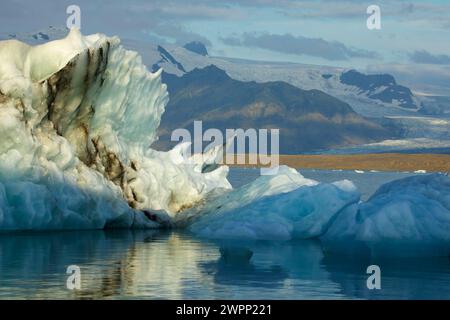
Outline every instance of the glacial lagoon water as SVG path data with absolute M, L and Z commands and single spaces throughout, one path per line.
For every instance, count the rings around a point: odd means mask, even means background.
M 216 241 L 200 239 L 184 231 L 130 230 L 104 231 L 18 233 L 0 234 L 0 299 L 232 299 L 450 299 L 450 261 L 449 257 L 435 258 L 383 259 L 379 260 L 362 257 L 336 255 L 326 252 L 318 240 L 273 242 L 269 241 Z M 354 181 L 366 198 L 382 183 L 411 174 L 408 173 L 360 173 L 345 171 L 306 170 L 301 172 L 307 177 L 323 181 L 332 181 L 346 178 Z M 381 267 L 381 290 L 368 290 L 366 268 L 373 263 Z M 259 171 L 251 169 L 233 169 L 229 178 L 236 187 L 257 176 Z M 67 290 L 66 283 L 68 277 L 67 268 L 71 265 L 79 266 L 81 271 L 81 290 Z

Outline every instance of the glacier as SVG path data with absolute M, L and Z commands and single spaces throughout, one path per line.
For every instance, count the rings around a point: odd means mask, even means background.
M 169 97 L 166 86 L 161 82 L 161 70 L 154 73 L 148 71 L 138 54 L 123 48 L 118 38 L 98 34 L 84 36 L 75 28 L 65 38 L 33 46 L 14 40 L 0 41 L 0 231 L 126 228 L 184 228 L 203 238 L 234 240 L 285 240 L 318 238 L 327 250 L 347 253 L 356 250 L 375 254 L 388 252 L 410 254 L 417 252 L 448 254 L 450 250 L 450 178 L 442 174 L 423 174 L 384 184 L 368 201 L 363 202 L 355 185 L 349 180 L 325 183 L 304 178 L 297 170 L 281 165 L 276 175 L 262 176 L 244 186 L 233 189 L 227 179 L 228 166 L 218 165 L 224 146 L 218 146 L 201 155 L 185 156 L 189 144 L 184 143 L 167 152 L 152 150 L 150 146 L 157 138 L 156 132 Z

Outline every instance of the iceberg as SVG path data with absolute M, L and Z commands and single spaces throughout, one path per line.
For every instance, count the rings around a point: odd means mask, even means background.
M 349 253 L 360 251 L 376 255 L 380 254 L 385 255 L 391 254 L 397 256 L 413 256 L 426 254 L 431 255 L 449 255 L 450 248 L 450 178 L 442 174 L 430 174 L 413 176 L 391 182 L 381 186 L 367 201 L 356 206 L 351 206 L 342 211 L 327 231 L 321 238 L 322 242 L 331 250 Z
M 218 239 L 265 240 L 284 240 L 313 238 L 322 235 L 340 212 L 347 207 L 359 201 L 360 195 L 355 186 L 349 181 L 342 181 L 331 184 L 321 183 L 305 178 L 294 169 L 283 166 L 279 169 L 277 176 L 262 176 L 249 184 L 208 201 L 203 207 L 198 207 L 193 209 L 197 214 L 188 211 L 178 217 L 184 221 L 189 218 L 188 228 L 194 233 L 202 237 Z
M 443 174 L 416 175 L 384 184 L 365 202 L 360 201 L 360 195 L 353 183 L 346 180 L 328 184 L 303 178 L 297 171 L 282 166 L 277 176 L 261 177 L 248 184 L 219 196 L 210 198 L 206 203 L 190 210 L 179 216 L 191 232 L 201 237 L 228 241 L 275 240 L 282 241 L 298 239 L 319 239 L 325 252 L 351 255 L 356 254 L 374 257 L 383 256 L 399 257 L 448 256 L 450 251 L 450 178 Z
M 161 81 L 161 70 L 154 73 L 148 72 L 137 53 L 123 49 L 118 38 L 97 34 L 83 37 L 77 29 L 72 29 L 66 38 L 32 47 L 16 40 L 0 41 L 0 230 L 33 230 L 182 227 L 201 237 L 216 239 L 280 240 L 319 238 L 326 249 L 350 253 L 354 249 L 376 254 L 390 252 L 410 255 L 422 250 L 440 254 L 450 253 L 450 178 L 442 174 L 422 174 L 384 184 L 367 202 L 361 202 L 359 193 L 354 184 L 347 180 L 330 183 L 322 183 L 306 178 L 292 168 L 281 166 L 276 174 L 263 176 L 235 190 L 227 180 L 228 166 L 219 166 L 224 146 L 217 146 L 202 154 L 188 155 L 189 144 L 183 143 L 168 152 L 159 152 L 148 147 L 157 139 L 157 130 L 168 99 L 166 87 Z
M 84 229 L 114 227 L 158 227 L 170 225 L 171 218 L 181 211 L 198 203 L 212 190 L 232 188 L 226 178 L 229 169 L 224 165 L 205 172 L 200 170 L 202 163 L 180 160 L 179 149 L 168 152 L 159 152 L 148 148 L 156 138 L 156 130 L 168 99 L 166 87 L 161 81 L 161 71 L 149 73 L 137 53 L 125 50 L 116 36 L 111 38 L 100 34 L 82 36 L 77 29 L 72 29 L 66 38 L 33 47 L 13 39 L 0 43 L 0 230 L 57 229 Z

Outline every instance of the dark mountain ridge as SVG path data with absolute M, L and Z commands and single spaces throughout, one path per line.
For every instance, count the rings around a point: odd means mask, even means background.
M 387 128 L 355 113 L 349 105 L 319 90 L 303 90 L 282 81 L 259 83 L 238 81 L 229 77 L 226 72 L 213 65 L 200 69 L 195 69 L 179 77 L 171 74 L 163 73 L 163 82 L 167 83 L 170 99 L 160 125 L 160 140 L 153 145 L 160 149 L 167 149 L 176 143 L 170 142 L 171 131 L 178 128 L 185 128 L 193 132 L 193 120 L 203 120 L 203 130 L 210 128 L 218 128 L 225 134 L 225 129 L 272 128 L 280 128 L 280 153 L 290 154 L 378 141 L 389 138 L 393 136 Z
M 361 73 L 355 70 L 350 70 L 342 73 L 340 76 L 340 81 L 347 85 L 355 86 L 360 89 L 360 91 L 366 94 L 369 98 L 381 101 L 387 103 L 392 103 L 396 100 L 400 107 L 411 109 L 417 109 L 417 105 L 413 102 L 413 94 L 409 88 L 397 84 L 395 78 L 389 74 L 369 74 L 369 75 Z
M 205 45 L 202 43 L 198 41 L 193 41 L 188 43 L 183 46 L 184 48 L 190 51 L 198 54 L 203 56 L 207 56 L 208 54 L 208 52 Z

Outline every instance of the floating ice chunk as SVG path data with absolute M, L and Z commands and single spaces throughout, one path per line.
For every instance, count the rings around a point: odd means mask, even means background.
M 353 182 L 349 180 L 345 179 L 344 180 L 333 182 L 332 184 L 344 191 L 351 192 L 357 192 L 357 188 Z
M 184 211 L 183 214 L 176 216 L 174 222 L 179 226 L 186 226 L 193 221 L 202 216 L 212 213 L 218 213 L 235 209 L 251 203 L 256 200 L 262 197 L 277 194 L 289 192 L 298 188 L 304 185 L 315 185 L 319 183 L 313 180 L 304 178 L 299 172 L 286 166 L 281 166 L 276 175 L 268 176 L 261 176 L 252 182 L 245 185 L 237 189 L 231 190 L 225 193 L 218 188 L 215 189 L 220 192 L 210 194 L 205 200 L 200 203 L 194 208 Z
M 338 213 L 347 206 L 359 201 L 359 195 L 349 182 L 338 183 L 339 187 L 332 184 L 319 184 L 315 181 L 304 178 L 294 170 L 281 166 L 279 175 L 272 177 L 262 176 L 250 184 L 230 192 L 226 196 L 213 199 L 205 206 L 189 228 L 193 232 L 201 237 L 224 239 L 243 239 L 286 240 L 297 238 L 311 238 L 319 236 L 325 231 Z
M 351 246 L 368 248 L 373 252 L 381 253 L 403 251 L 402 254 L 409 255 L 414 255 L 415 251 L 422 247 L 433 248 L 444 248 L 444 252 L 449 253 L 450 243 L 450 178 L 441 174 L 414 176 L 390 182 L 380 187 L 376 193 L 366 202 L 356 206 L 350 206 L 339 215 L 322 238 L 325 243 L 340 250 L 349 251 Z

